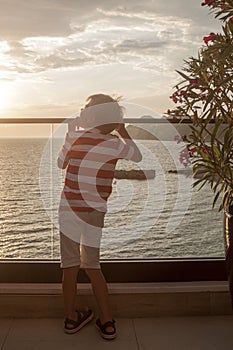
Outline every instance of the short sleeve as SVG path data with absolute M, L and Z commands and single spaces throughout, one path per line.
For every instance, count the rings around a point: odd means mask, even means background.
M 134 154 L 134 148 L 132 146 L 125 143 L 120 139 L 118 139 L 117 158 L 120 159 L 131 160 Z
M 70 135 L 67 133 L 66 135 L 65 142 L 60 151 L 58 155 L 57 163 L 58 163 L 60 168 L 65 168 L 67 166 L 69 159 L 69 152 L 71 148 L 71 144 L 72 146 Z

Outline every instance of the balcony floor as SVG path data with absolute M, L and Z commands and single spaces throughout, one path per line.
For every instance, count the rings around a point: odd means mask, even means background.
M 78 333 L 71 335 L 63 334 L 63 319 L 0 319 L 0 340 L 1 350 L 50 350 L 54 349 L 59 350 L 83 349 L 88 350 L 102 350 L 106 349 L 110 350 L 114 349 L 119 350 L 178 350 L 212 350 L 233 349 L 233 317 L 228 315 L 222 316 L 200 316 L 178 317 L 139 318 L 129 319 L 121 318 L 117 320 L 118 337 L 113 341 L 106 341 L 101 338 L 94 326 L 94 321 L 85 327 Z

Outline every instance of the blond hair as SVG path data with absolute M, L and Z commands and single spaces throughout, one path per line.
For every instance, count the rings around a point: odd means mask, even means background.
M 115 102 L 118 103 L 120 101 L 121 97 L 121 96 L 114 98 L 112 96 L 100 93 L 101 94 L 94 94 L 87 97 L 86 102 L 85 108 L 88 107 L 100 104 Z
M 95 94 L 88 96 L 86 100 L 86 104 L 80 115 L 80 127 L 85 126 L 84 127 L 88 126 L 89 128 L 94 127 L 98 128 L 101 132 L 105 133 L 109 133 L 118 127 L 120 122 L 121 124 L 123 120 L 123 107 L 119 105 L 119 101 L 122 97 L 113 97 L 109 95 L 103 94 Z

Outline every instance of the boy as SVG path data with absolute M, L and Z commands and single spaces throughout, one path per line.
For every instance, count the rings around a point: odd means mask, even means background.
M 67 168 L 64 187 L 59 208 L 60 241 L 61 253 L 61 266 L 63 270 L 63 292 L 65 312 L 65 323 L 64 332 L 69 333 L 75 333 L 95 317 L 90 309 L 76 310 L 75 305 L 78 272 L 80 268 L 84 269 L 90 279 L 101 317 L 96 320 L 96 325 L 103 339 L 114 339 L 116 335 L 116 327 L 109 308 L 107 283 L 101 271 L 99 260 L 99 249 L 104 219 L 107 209 L 107 201 L 111 193 L 115 167 L 118 159 L 125 159 L 140 162 L 142 158 L 140 151 L 129 135 L 123 123 L 123 112 L 117 100 L 108 95 L 97 94 L 88 97 L 86 107 L 81 111 L 79 121 L 73 121 L 68 124 L 68 132 L 65 143 L 58 157 L 58 166 L 62 169 Z M 121 137 L 111 134 L 115 129 Z

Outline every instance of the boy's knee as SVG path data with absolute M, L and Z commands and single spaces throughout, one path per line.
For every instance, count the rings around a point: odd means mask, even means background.
M 98 268 L 84 268 L 85 272 L 87 275 L 87 276 L 91 278 L 93 276 L 100 272 L 100 269 Z

